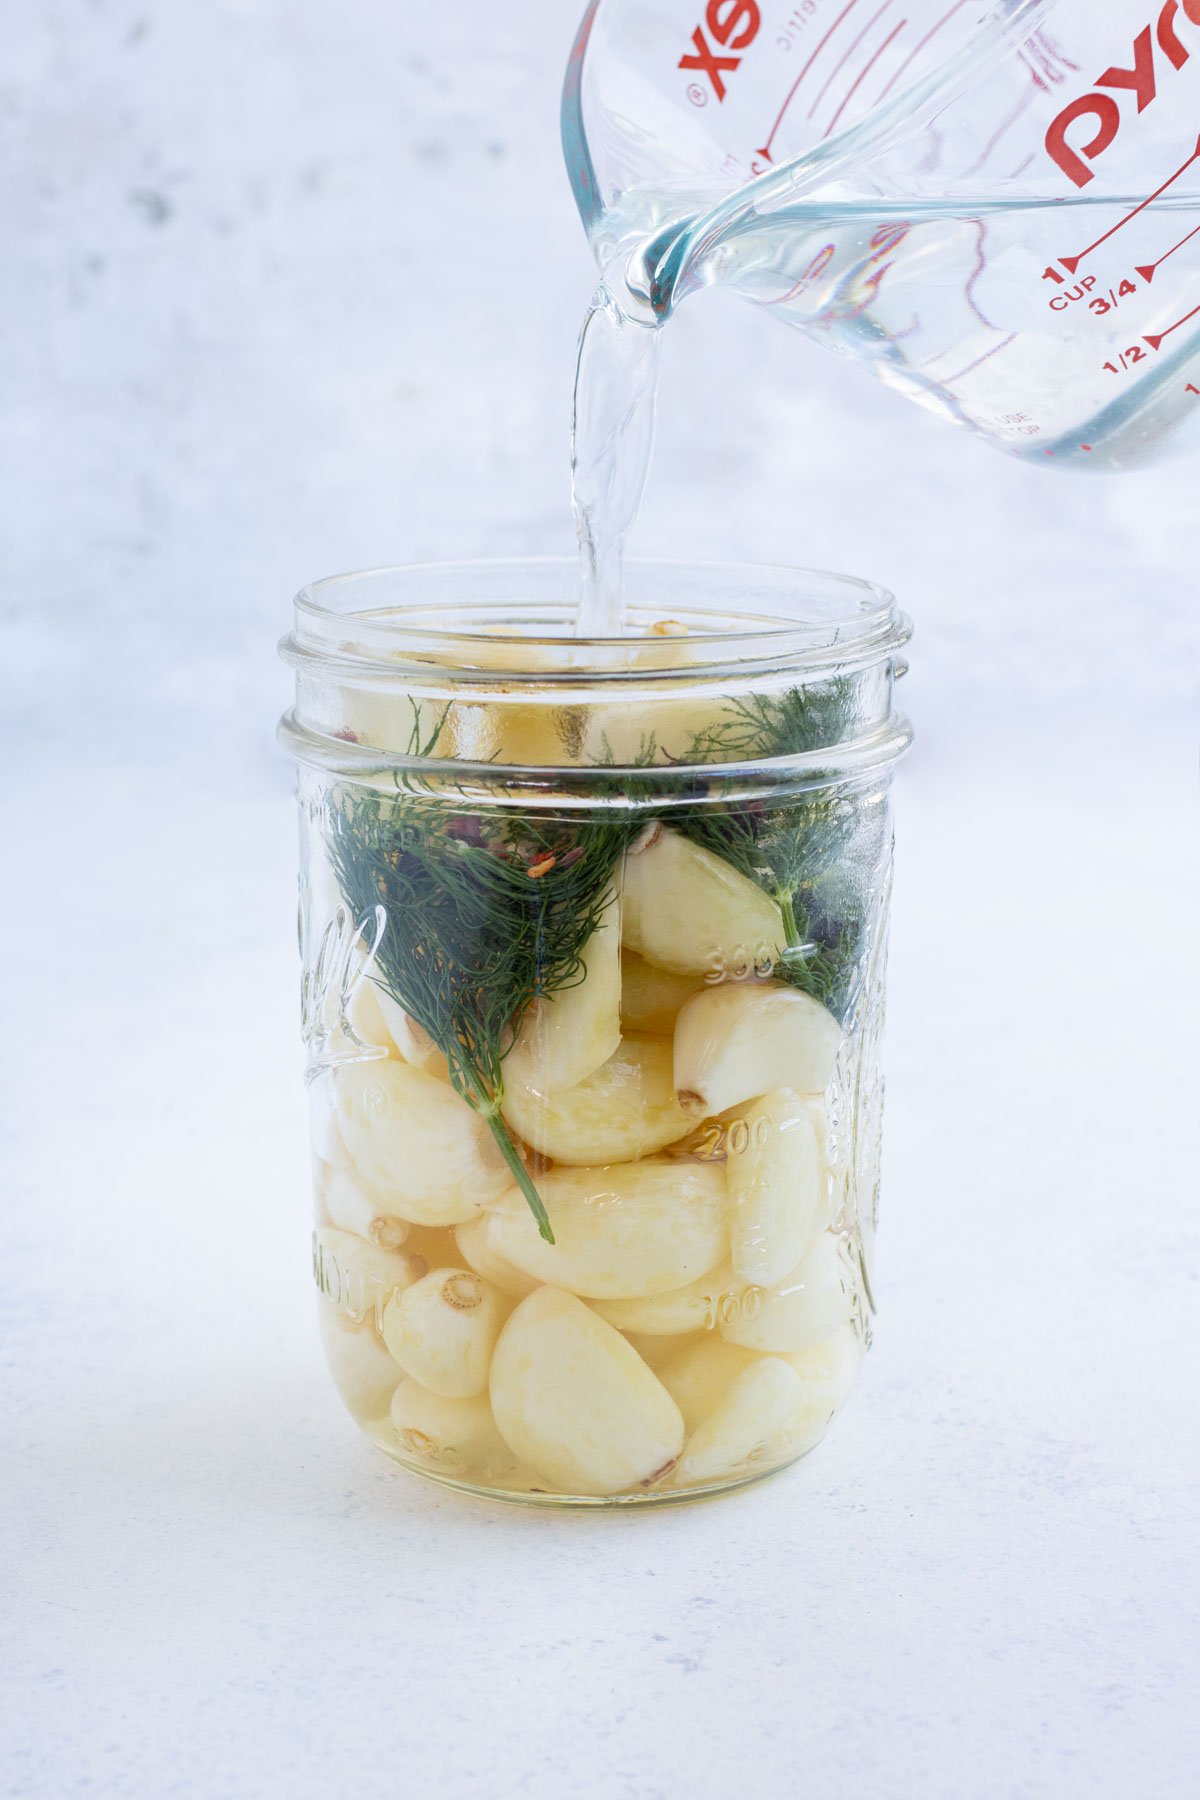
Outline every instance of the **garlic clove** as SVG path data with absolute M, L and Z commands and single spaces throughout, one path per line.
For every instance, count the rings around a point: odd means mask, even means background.
M 589 1298 L 613 1299 L 663 1294 L 697 1280 L 728 1255 L 724 1174 L 720 1168 L 651 1160 L 590 1169 L 558 1168 L 540 1177 L 537 1184 L 553 1225 L 556 1243 L 544 1243 L 522 1194 L 514 1188 L 487 1213 L 486 1244 L 526 1274 Z
M 385 1307 L 394 1294 L 401 1293 L 426 1273 L 424 1261 L 407 1253 L 407 1249 L 395 1251 L 382 1248 L 348 1232 L 324 1226 L 313 1233 L 313 1267 L 315 1283 L 331 1309 L 357 1325 L 372 1320 L 377 1328 L 381 1326 Z
M 312 1077 L 307 1086 L 310 1138 L 313 1154 L 324 1163 L 333 1167 L 346 1167 L 349 1160 L 337 1121 L 336 1094 L 331 1071 L 323 1070 Z
M 835 1235 L 824 1231 L 803 1261 L 776 1288 L 750 1288 L 746 1294 L 755 1296 L 754 1304 L 733 1309 L 732 1316 L 718 1327 L 727 1342 L 770 1353 L 789 1353 L 807 1350 L 850 1320 L 854 1307 L 854 1286 L 850 1268 Z
M 319 1328 L 325 1354 L 339 1395 L 347 1409 L 360 1421 L 378 1420 L 387 1416 L 392 1395 L 404 1375 L 373 1329 L 367 1326 L 357 1326 L 328 1307 L 319 1308 Z
M 672 1035 L 680 1008 L 698 990 L 698 979 L 693 975 L 683 975 L 659 968 L 632 952 L 625 952 L 621 960 L 620 1020 L 623 1031 Z
M 734 1273 L 744 1281 L 770 1287 L 782 1282 L 804 1257 L 830 1222 L 824 1162 L 813 1121 L 805 1101 L 789 1089 L 777 1089 L 749 1107 L 743 1118 L 726 1124 L 727 1159 L 726 1173 L 730 1202 L 730 1237 Z
M 390 1299 L 383 1312 L 382 1333 L 386 1346 L 403 1371 L 435 1394 L 468 1399 L 485 1391 L 493 1347 L 509 1308 L 499 1292 L 473 1270 L 440 1267 Z
M 390 1039 L 405 1062 L 413 1067 L 423 1068 L 429 1066 L 438 1053 L 436 1044 L 428 1032 L 411 1017 L 378 980 L 372 979 L 376 1003 Z
M 394 999 L 384 983 L 376 962 L 373 957 L 365 967 L 357 983 L 349 1008 L 349 1023 L 354 1034 L 362 1044 L 383 1048 L 390 1055 L 396 1054 L 408 1065 L 421 1068 L 443 1080 L 449 1080 L 446 1060 L 427 1031 Z
M 352 1233 L 386 1250 L 397 1250 L 404 1244 L 412 1229 L 408 1223 L 383 1211 L 353 1176 L 345 1170 L 330 1169 L 323 1171 L 318 1184 L 319 1197 L 329 1224 L 339 1230 Z
M 427 1072 L 391 1060 L 344 1064 L 337 1072 L 338 1117 L 342 1136 L 361 1181 L 388 1212 L 421 1225 L 442 1226 L 464 1222 L 504 1191 L 512 1178 L 484 1121 L 450 1087 Z
M 709 988 L 686 1001 L 678 1017 L 674 1038 L 674 1078 L 680 1102 L 694 1116 L 713 1115 L 784 1086 L 803 1094 L 821 1094 L 829 1083 L 841 1042 L 841 1030 L 833 1016 L 812 997 L 796 989 L 742 982 Z
M 675 1336 L 657 1336 L 626 1331 L 622 1334 L 630 1345 L 654 1372 L 661 1377 L 664 1370 L 686 1350 L 708 1341 L 707 1334 L 698 1331 Z M 600 1303 L 590 1302 L 591 1308 L 599 1313 Z
M 486 1393 L 467 1399 L 437 1395 L 409 1377 L 401 1380 L 391 1397 L 391 1421 L 401 1453 L 433 1471 L 457 1478 L 499 1483 L 516 1468 L 516 1460 L 499 1431 Z
M 571 1294 L 545 1286 L 518 1305 L 503 1328 L 492 1362 L 490 1393 L 495 1419 L 512 1452 L 561 1492 L 603 1496 L 652 1483 L 668 1473 L 685 1441 L 681 1413 L 654 1374 L 623 1337 Z
M 505 1295 L 515 1299 L 522 1299 L 535 1290 L 539 1282 L 513 1265 L 490 1245 L 488 1234 L 488 1221 L 486 1215 L 481 1216 L 457 1227 L 454 1234 L 459 1255 L 466 1264 Z
M 363 973 L 356 983 L 346 1011 L 346 1019 L 353 1037 L 363 1046 L 383 1049 L 390 1054 L 393 1050 L 393 1041 L 384 1017 L 380 1001 L 380 989 Z
M 734 1376 L 717 1406 L 693 1431 L 672 1478 L 672 1486 L 683 1487 L 768 1469 L 776 1459 L 771 1450 L 800 1411 L 804 1401 L 804 1385 L 798 1373 L 783 1358 L 759 1357 Z
M 640 854 L 627 856 L 623 881 L 623 940 L 625 947 L 664 969 L 721 981 L 773 966 L 787 941 L 779 907 L 761 888 L 719 857 L 666 828 Z
M 720 1405 L 734 1379 L 758 1359 L 757 1353 L 725 1342 L 720 1337 L 706 1336 L 681 1350 L 661 1368 L 660 1377 L 680 1409 L 689 1434 Z
M 828 1170 L 833 1160 L 832 1125 L 824 1097 L 808 1094 L 801 1096 L 807 1108 L 817 1139 L 820 1156 L 824 1167 Z
M 672 1049 L 669 1040 L 648 1036 L 631 1036 L 621 1040 L 614 1054 L 590 1075 L 573 1087 L 551 1093 L 522 1085 L 505 1063 L 505 1091 L 502 1110 L 506 1122 L 526 1143 L 558 1163 L 587 1166 L 632 1161 L 660 1150 L 684 1135 L 693 1123 L 676 1099 Z
M 458 701 L 453 705 L 447 725 L 448 755 L 459 761 L 494 762 L 504 766 L 559 767 L 577 762 L 589 709 L 581 706 L 563 706 L 556 697 L 515 686 L 500 699 L 481 702 Z
M 671 1337 L 699 1330 L 711 1330 L 716 1324 L 722 1299 L 735 1291 L 733 1272 L 729 1263 L 725 1262 L 697 1280 L 677 1289 L 641 1297 L 595 1300 L 593 1310 L 619 1329 L 656 1337 Z
M 852 1324 L 845 1324 L 803 1352 L 789 1354 L 786 1359 L 800 1377 L 804 1390 L 804 1404 L 788 1424 L 781 1447 L 781 1454 L 794 1457 L 802 1454 L 821 1440 L 832 1420 L 846 1402 L 857 1381 L 865 1353 L 862 1339 Z
M 583 978 L 530 1005 L 503 1065 L 506 1089 L 525 1088 L 542 1095 L 557 1095 L 587 1079 L 619 1049 L 621 1038 L 620 909 L 616 889 L 610 889 L 597 925 L 582 950 Z

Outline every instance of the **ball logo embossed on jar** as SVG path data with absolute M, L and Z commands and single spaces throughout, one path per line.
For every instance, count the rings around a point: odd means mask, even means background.
M 357 921 L 341 903 L 323 927 L 311 967 L 306 963 L 301 985 L 302 1033 L 314 1067 L 360 1056 L 364 1047 L 352 1024 L 354 1002 L 382 940 L 386 925 L 386 914 L 382 906 Z M 302 905 L 301 932 L 304 936 L 304 909 Z

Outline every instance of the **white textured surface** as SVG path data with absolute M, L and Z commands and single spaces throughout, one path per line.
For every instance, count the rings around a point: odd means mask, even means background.
M 899 587 L 921 628 L 909 698 L 923 737 L 901 780 L 879 1348 L 842 1430 L 797 1472 L 725 1503 L 628 1519 L 531 1516 L 456 1500 L 390 1470 L 341 1417 L 318 1359 L 308 1283 L 287 774 L 269 740 L 285 684 L 271 653 L 299 579 L 359 562 L 566 546 L 564 432 L 572 339 L 591 273 L 559 168 L 553 104 L 573 10 L 229 0 L 173 9 L 47 0 L 7 35 L 0 159 L 10 246 L 2 293 L 4 629 L 21 782 L 8 790 L 5 948 L 8 1217 L 4 1297 L 5 1704 L 0 1707 L 0 1789 L 15 1795 L 313 1797 L 343 1792 L 671 1800 L 685 1793 L 1053 1800 L 1190 1792 L 1196 1763 L 1197 1000 L 1195 463 L 1122 480 L 1055 480 L 956 439 L 755 316 L 699 302 L 670 345 L 661 448 L 638 548 L 832 562 Z

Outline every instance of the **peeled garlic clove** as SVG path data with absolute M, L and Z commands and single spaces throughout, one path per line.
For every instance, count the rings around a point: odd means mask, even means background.
M 822 1340 L 851 1318 L 855 1294 L 849 1268 L 834 1234 L 824 1232 L 800 1265 L 778 1287 L 747 1289 L 744 1302 L 720 1328 L 725 1341 L 761 1351 L 785 1353 L 803 1351 Z
M 307 1086 L 311 1144 L 315 1156 L 325 1163 L 335 1167 L 344 1167 L 348 1161 L 348 1155 L 338 1126 L 336 1108 L 336 1095 L 331 1074 L 326 1071 L 314 1077 Z
M 409 751 L 415 733 L 419 742 L 436 740 L 445 705 L 439 700 L 416 701 L 408 694 L 386 694 L 330 683 L 322 694 L 320 728 L 326 733 L 376 749 L 403 752 Z M 439 743 L 437 754 L 449 754 Z M 385 791 L 394 793 L 394 785 Z
M 443 753 L 461 761 L 495 762 L 502 765 L 539 766 L 562 766 L 576 761 L 588 709 L 562 706 L 557 700 L 519 699 L 509 696 L 498 702 L 456 702 L 451 712 L 447 730 L 448 748 Z
M 538 1281 L 517 1268 L 492 1247 L 489 1241 L 487 1216 L 482 1216 L 457 1227 L 454 1233 L 459 1254 L 467 1265 L 506 1296 L 517 1299 L 524 1298 L 539 1285 Z
M 352 1233 L 384 1249 L 394 1250 L 403 1245 L 411 1230 L 409 1223 L 385 1213 L 350 1174 L 343 1170 L 329 1170 L 324 1174 L 319 1186 L 320 1199 L 329 1223 L 339 1230 Z
M 655 966 L 636 954 L 628 952 L 622 955 L 620 1010 L 621 1028 L 627 1032 L 644 1032 L 671 1036 L 680 1008 L 698 989 L 697 977 L 691 975 L 682 975 Z
M 689 1434 L 720 1405 L 733 1381 L 758 1358 L 757 1353 L 725 1342 L 719 1337 L 707 1336 L 681 1350 L 661 1368 L 660 1377 L 681 1411 Z
M 823 1096 L 801 1095 L 808 1110 L 817 1140 L 820 1155 L 824 1166 L 828 1168 L 832 1159 L 832 1126 Z
M 781 1453 L 790 1456 L 801 1455 L 822 1439 L 833 1418 L 841 1409 L 857 1381 L 864 1355 L 862 1340 L 853 1325 L 845 1324 L 820 1342 L 802 1352 L 791 1354 L 786 1359 L 799 1376 L 804 1390 L 804 1403 L 794 1418 L 790 1420 L 781 1447 Z
M 620 910 L 615 888 L 602 901 L 603 911 L 582 952 L 583 978 L 530 1005 L 504 1063 L 505 1088 L 524 1087 L 543 1095 L 556 1095 L 584 1081 L 618 1050 L 621 1040 Z
M 383 1048 L 390 1054 L 398 1054 L 403 1061 L 413 1067 L 420 1067 L 444 1080 L 448 1079 L 446 1061 L 428 1032 L 404 1010 L 388 990 L 373 959 L 359 980 L 349 1007 L 349 1021 L 354 1034 L 362 1043 Z
M 697 1332 L 676 1336 L 647 1335 L 631 1332 L 622 1332 L 625 1339 L 653 1372 L 661 1377 L 664 1370 L 687 1349 L 707 1341 L 705 1333 Z M 592 1309 L 599 1312 L 599 1304 L 592 1302 Z
M 824 1163 L 811 1116 L 804 1099 L 787 1089 L 778 1089 L 751 1105 L 742 1119 L 726 1125 L 727 1156 L 726 1173 L 730 1202 L 730 1237 L 734 1273 L 744 1281 L 770 1287 L 782 1282 L 804 1257 L 829 1223 Z
M 621 1040 L 615 1053 L 586 1079 L 564 1091 L 545 1093 L 516 1081 L 505 1063 L 505 1092 L 502 1109 L 506 1122 L 524 1141 L 556 1162 L 578 1166 L 632 1161 L 662 1149 L 685 1134 L 693 1123 L 676 1099 L 671 1043 L 664 1038 L 631 1036 Z
M 429 1033 L 402 1008 L 382 984 L 376 981 L 373 985 L 379 1010 L 391 1040 L 405 1062 L 414 1067 L 426 1067 L 437 1053 L 437 1046 Z
M 467 1399 L 436 1395 L 411 1378 L 401 1379 L 391 1399 L 391 1420 L 403 1453 L 441 1472 L 454 1476 L 473 1476 L 483 1480 L 498 1479 L 515 1466 L 515 1458 L 499 1432 L 486 1393 Z
M 641 1163 L 590 1169 L 556 1169 L 538 1178 L 538 1188 L 552 1222 L 556 1243 L 544 1242 L 522 1194 L 515 1187 L 487 1213 L 487 1244 L 528 1275 L 587 1297 L 613 1299 L 664 1293 L 695 1281 L 727 1256 L 726 1195 L 722 1169 L 647 1159 Z
M 343 1139 L 362 1181 L 388 1211 L 418 1224 L 437 1226 L 463 1223 L 503 1192 L 512 1178 L 485 1123 L 451 1088 L 425 1071 L 391 1060 L 344 1064 L 337 1073 L 338 1116 Z
M 473 1271 L 457 1268 L 443 1268 L 433 1271 L 389 1301 L 383 1313 L 382 1334 L 388 1349 L 403 1371 L 434 1393 L 455 1398 L 471 1398 L 486 1389 L 492 1349 L 509 1308 L 497 1291 Z
M 699 700 L 685 692 L 671 698 L 661 693 L 651 703 L 641 696 L 634 702 L 609 702 L 594 706 L 583 717 L 576 760 L 589 767 L 608 762 L 620 767 L 689 761 L 695 740 L 728 721 L 728 699 L 723 693 Z M 628 653 L 628 667 L 667 670 L 703 659 L 704 653 L 698 646 L 689 651 L 679 641 L 669 647 L 661 640 L 648 640 L 642 650 L 631 649 Z
M 423 1262 L 403 1251 L 389 1251 L 348 1232 L 331 1228 L 318 1228 L 313 1235 L 313 1264 L 315 1284 L 333 1309 L 357 1324 L 370 1319 L 380 1327 L 385 1307 L 393 1295 L 402 1292 L 427 1272 Z
M 717 1407 L 695 1428 L 673 1475 L 673 1485 L 682 1487 L 770 1467 L 770 1447 L 786 1430 L 804 1403 L 804 1387 L 799 1374 L 780 1357 L 759 1357 L 734 1377 Z
M 621 1335 L 570 1294 L 545 1286 L 519 1304 L 502 1330 L 491 1365 L 490 1392 L 496 1422 L 513 1453 L 561 1492 L 604 1496 L 649 1483 L 667 1473 L 683 1446 L 684 1434 L 680 1412 L 654 1374 Z
M 320 1307 L 319 1327 L 327 1361 L 340 1397 L 350 1412 L 359 1420 L 377 1420 L 387 1416 L 391 1397 L 404 1374 L 373 1330 L 367 1326 L 356 1326 L 328 1307 Z
M 380 1048 L 390 1053 L 392 1046 L 392 1039 L 381 1009 L 379 991 L 371 980 L 364 976 L 357 981 L 347 1008 L 347 1021 L 353 1035 L 361 1045 Z
M 666 828 L 639 853 L 627 856 L 623 882 L 623 940 L 625 946 L 660 967 L 682 973 L 704 975 L 719 981 L 775 964 L 787 941 L 779 907 L 763 890 L 719 857 Z
M 733 1291 L 733 1272 L 729 1263 L 724 1263 L 696 1281 L 668 1292 L 634 1298 L 595 1300 L 594 1311 L 620 1330 L 658 1337 L 670 1337 L 693 1331 L 710 1329 L 716 1324 L 721 1298 Z
M 674 1078 L 681 1104 L 695 1116 L 713 1115 L 784 1086 L 802 1093 L 820 1093 L 828 1086 L 841 1042 L 841 1030 L 833 1016 L 812 997 L 796 989 L 742 982 L 709 988 L 686 1002 L 679 1015 L 674 1036 Z

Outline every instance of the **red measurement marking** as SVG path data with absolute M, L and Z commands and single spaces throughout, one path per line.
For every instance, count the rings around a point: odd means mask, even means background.
M 812 119 L 828 90 L 851 56 L 891 4 L 891 0 L 883 0 L 883 3 L 846 50 L 823 85 L 807 115 L 808 119 Z
M 1078 255 L 1060 258 L 1061 265 L 1074 275 L 1081 263 L 1148 207 L 1167 190 L 1200 159 L 1200 138 L 1198 138 L 1195 149 L 1184 164 L 1178 169 L 1157 189 L 1099 239 Z
M 1157 352 L 1165 338 L 1200 314 L 1200 306 L 1198 306 L 1161 333 L 1145 335 L 1144 342 Z
M 771 146 L 786 113 L 797 91 L 825 47 L 844 20 L 859 1 L 850 0 L 817 45 L 790 88 L 763 146 L 755 153 L 771 161 Z
M 918 43 L 886 85 L 878 98 L 879 105 L 928 44 L 967 2 L 967 0 L 958 0 L 949 10 Z
M 869 59 L 846 94 L 823 135 L 827 138 L 831 135 L 849 102 L 868 74 L 909 22 L 905 17 L 893 30 Z
M 1150 284 L 1156 271 L 1179 250 L 1200 233 L 1200 226 L 1197 226 L 1153 264 L 1137 266 L 1135 271 L 1146 283 Z

